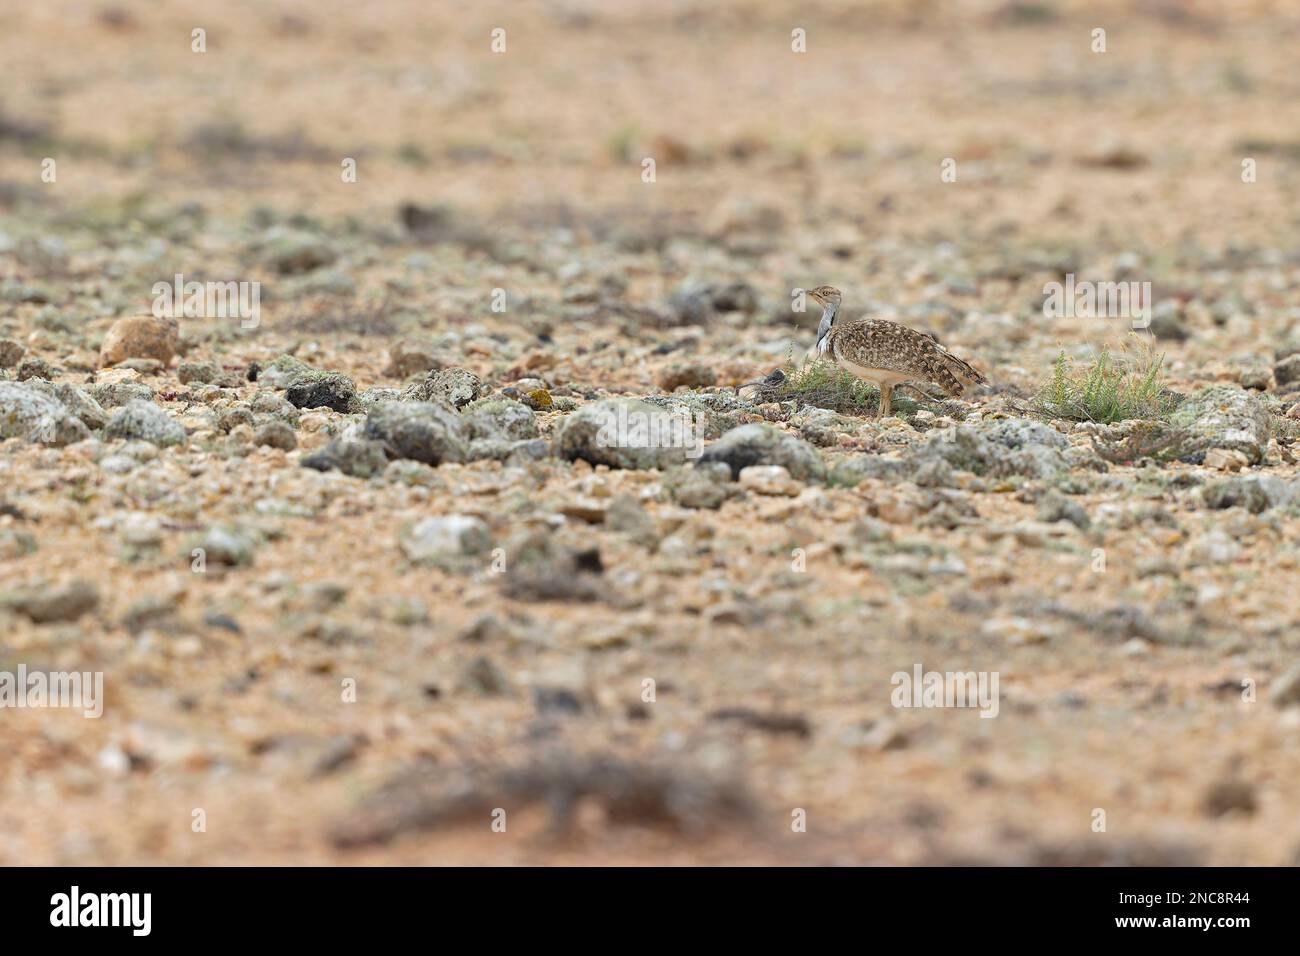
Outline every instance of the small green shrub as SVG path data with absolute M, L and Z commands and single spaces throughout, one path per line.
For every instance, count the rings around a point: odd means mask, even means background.
M 1166 389 L 1163 374 L 1164 355 L 1145 347 L 1128 350 L 1117 358 L 1105 347 L 1085 371 L 1077 372 L 1062 350 L 1055 363 L 1052 374 L 1035 397 L 1035 406 L 1040 413 L 1051 418 L 1102 423 L 1106 424 L 1133 419 L 1166 419 L 1177 403 L 1176 397 Z

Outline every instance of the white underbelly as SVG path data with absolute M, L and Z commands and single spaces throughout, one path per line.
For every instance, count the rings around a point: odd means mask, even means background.
M 858 365 L 847 360 L 842 357 L 837 357 L 836 364 L 857 377 L 877 385 L 896 385 L 911 378 L 908 374 L 892 370 L 869 368 Z

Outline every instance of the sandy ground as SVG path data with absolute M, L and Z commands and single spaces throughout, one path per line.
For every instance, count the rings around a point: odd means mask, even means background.
M 0 337 L 47 364 L 33 376 L 86 389 L 118 381 L 141 385 L 187 435 L 164 448 L 102 430 L 60 448 L 11 436 L 0 449 L 0 668 L 104 673 L 103 717 L 56 709 L 0 709 L 0 864 L 1294 863 L 1300 848 L 1300 712 L 1280 692 L 1297 660 L 1297 506 L 1209 508 L 1206 487 L 1261 475 L 1300 489 L 1286 431 L 1299 395 L 1274 367 L 1300 348 L 1297 242 L 1300 17 L 1285 4 L 857 3 L 435 3 L 50 3 L 0 5 Z M 368 410 L 283 409 L 284 391 L 248 377 L 284 354 L 349 377 L 363 397 L 416 382 L 390 363 L 400 341 L 429 347 L 442 365 L 469 370 L 492 395 L 535 377 L 561 404 L 536 412 L 538 435 L 551 442 L 573 410 L 606 398 L 659 396 L 675 363 L 717 370 L 691 394 L 726 394 L 811 346 L 817 311 L 792 313 L 791 289 L 830 282 L 844 290 L 846 308 L 923 327 L 984 370 L 993 384 L 931 410 L 976 431 L 1021 418 L 1059 351 L 1082 360 L 1129 337 L 1124 318 L 1045 319 L 1042 287 L 1063 274 L 1150 281 L 1170 387 L 1184 396 L 1219 382 L 1263 403 L 1272 422 L 1258 461 L 1234 476 L 1203 460 L 1073 463 L 1067 474 L 798 481 L 790 497 L 735 486 L 720 508 L 684 505 L 669 474 L 557 458 L 458 461 L 363 479 L 300 462 L 367 419 Z M 199 280 L 261 282 L 260 325 L 213 317 L 181 320 L 183 352 L 164 368 L 103 369 L 99 347 L 116 319 L 150 311 L 153 284 L 179 273 Z M 809 412 L 743 403 L 726 425 L 765 420 L 813 447 L 828 469 L 862 457 L 896 458 L 930 440 L 928 419 L 840 416 L 813 429 Z M 549 535 L 563 553 L 599 552 L 593 592 L 547 599 L 510 589 L 517 544 L 528 532 Z M 891 676 L 915 667 L 999 674 L 1000 710 L 894 708 Z M 454 561 L 415 562 L 401 544 L 423 518 L 473 516 L 511 562 L 500 574 L 490 548 Z M 680 295 L 699 284 L 745 284 L 743 308 L 684 315 Z M 39 621 L 22 608 L 79 582 L 94 593 L 86 608 Z M 191 552 L 220 530 L 250 553 L 194 572 Z M 1065 484 L 1087 526 L 1043 518 L 1042 498 Z M 307 268 L 281 268 L 277 242 L 327 252 Z M 281 415 L 297 446 L 260 446 L 254 432 Z M 1072 449 L 1093 447 L 1073 422 L 1047 420 Z M 213 363 L 216 382 L 182 381 L 182 363 Z

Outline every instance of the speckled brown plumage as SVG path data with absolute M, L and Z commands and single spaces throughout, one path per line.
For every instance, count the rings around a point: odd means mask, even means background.
M 835 322 L 841 293 L 832 287 L 824 286 L 809 291 L 809 295 L 824 305 L 825 310 L 817 347 L 818 354 L 855 375 L 881 387 L 881 416 L 890 414 L 893 387 L 905 380 L 936 383 L 950 396 L 959 396 L 966 386 L 983 383 L 987 380 L 979 371 L 944 348 L 933 336 L 888 320 L 863 320 L 851 322 Z
M 907 378 L 935 382 L 951 396 L 959 396 L 966 385 L 984 382 L 984 377 L 967 363 L 948 352 L 932 337 L 897 323 L 885 320 L 863 320 L 832 327 L 828 335 L 827 352 L 838 365 L 851 364 L 862 368 L 906 374 Z

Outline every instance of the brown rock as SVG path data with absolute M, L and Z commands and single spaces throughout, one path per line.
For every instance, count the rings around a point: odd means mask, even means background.
M 400 340 L 389 347 L 389 362 L 384 371 L 386 375 L 401 379 L 414 375 L 442 368 L 446 364 L 431 346 Z
M 0 368 L 8 368 L 16 366 L 27 350 L 19 343 L 12 340 L 0 340 Z
M 1228 778 L 1216 782 L 1205 793 L 1202 804 L 1204 812 L 1211 817 L 1219 817 L 1235 813 L 1252 816 L 1257 810 L 1257 801 L 1255 787 L 1250 782 L 1235 778 Z
M 695 388 L 713 386 L 717 380 L 716 372 L 710 367 L 702 363 L 676 363 L 663 370 L 660 375 L 660 385 L 666 391 L 670 392 L 679 387 Z
M 179 350 L 179 325 L 175 318 L 162 318 L 151 316 L 131 316 L 117 320 L 108 331 L 101 348 L 101 365 L 111 366 L 130 359 L 155 359 L 166 365 Z

